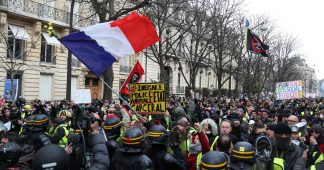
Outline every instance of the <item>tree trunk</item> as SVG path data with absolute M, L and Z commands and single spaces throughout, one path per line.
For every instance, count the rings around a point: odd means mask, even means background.
M 112 66 L 105 71 L 107 72 L 104 72 L 103 77 L 105 82 L 112 88 L 113 86 L 114 74 L 113 70 L 113 66 Z M 108 100 L 112 101 L 112 90 L 105 85 L 104 84 L 103 98 L 104 100 Z
M 218 69 L 217 84 L 217 95 L 219 96 L 223 95 L 221 94 L 222 80 L 222 74 L 223 74 L 221 70 L 222 69 Z
M 114 74 L 113 70 L 113 66 L 111 66 L 111 67 L 107 69 L 103 76 L 104 77 L 104 81 L 112 88 L 113 88 Z M 112 101 L 112 90 L 105 85 L 104 86 L 103 99 L 106 100 Z M 114 15 L 115 11 L 114 10 L 114 0 L 110 0 L 109 3 L 109 15 L 110 17 Z M 101 16 L 100 19 L 100 23 L 105 22 L 106 20 L 106 16 Z

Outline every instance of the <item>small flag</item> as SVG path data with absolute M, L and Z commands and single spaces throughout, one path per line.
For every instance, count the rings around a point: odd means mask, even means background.
M 268 56 L 266 52 L 269 48 L 269 46 L 263 43 L 259 38 L 259 37 L 253 34 L 250 29 L 247 29 L 246 36 L 246 49 L 253 52 L 260 54 L 265 57 L 269 57 Z
M 128 57 L 134 55 L 139 52 L 157 42 L 159 38 L 151 21 L 146 16 L 137 14 L 135 11 L 129 15 L 119 20 L 111 22 L 101 23 L 84 28 L 79 32 L 70 34 L 60 39 L 63 45 L 72 53 L 96 75 L 99 76 L 115 62 L 123 57 Z
M 128 86 L 129 83 L 138 83 L 140 79 L 144 73 L 144 70 L 141 65 L 139 61 L 137 61 L 137 62 L 130 73 L 128 77 L 121 88 L 120 91 L 121 94 L 129 95 L 129 91 Z

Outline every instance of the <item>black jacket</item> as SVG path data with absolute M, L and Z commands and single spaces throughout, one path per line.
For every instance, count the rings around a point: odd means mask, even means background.
M 106 143 L 104 137 L 100 134 L 90 135 L 91 141 L 91 145 L 93 157 L 93 162 L 91 165 L 90 170 L 107 170 L 109 166 L 110 160 L 109 162 L 108 151 L 106 145 Z
M 288 151 L 287 151 L 283 153 L 278 153 L 276 154 L 279 158 L 281 154 L 282 156 L 282 160 L 283 158 L 285 162 L 289 167 L 289 169 L 293 169 L 299 157 L 300 158 L 302 156 L 303 152 L 303 150 L 298 146 L 293 143 L 291 143 L 289 148 Z
M 115 152 L 119 147 L 118 143 L 113 139 L 108 139 L 107 146 L 109 153 L 109 158 L 111 161 Z
M 185 162 L 183 157 L 179 148 L 175 149 L 173 149 L 174 153 L 174 156 L 173 156 L 166 151 L 166 146 L 162 145 L 152 145 L 151 149 L 149 150 L 147 155 L 150 157 L 154 165 L 154 170 L 181 170 L 185 169 Z
M 151 159 L 142 153 L 128 153 L 124 152 L 116 151 L 111 162 L 111 165 L 109 169 L 114 170 L 153 170 L 153 165 Z

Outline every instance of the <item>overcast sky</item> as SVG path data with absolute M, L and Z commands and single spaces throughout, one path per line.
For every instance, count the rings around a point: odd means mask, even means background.
M 290 34 L 299 38 L 301 51 L 305 56 L 306 63 L 315 69 L 316 71 L 317 78 L 324 79 L 324 12 L 324 0 L 246 0 L 246 9 L 248 9 L 250 14 L 264 14 L 270 17 L 272 20 L 276 21 L 276 25 L 278 26 L 280 31 Z M 253 26 L 253 23 L 250 24 Z

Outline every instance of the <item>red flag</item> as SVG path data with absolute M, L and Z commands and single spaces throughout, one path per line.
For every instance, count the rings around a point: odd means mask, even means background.
M 139 61 L 137 61 L 137 62 L 130 73 L 128 77 L 121 88 L 120 91 L 121 94 L 129 95 L 129 91 L 128 86 L 129 83 L 138 83 L 140 79 L 144 73 L 144 70 L 141 65 Z

